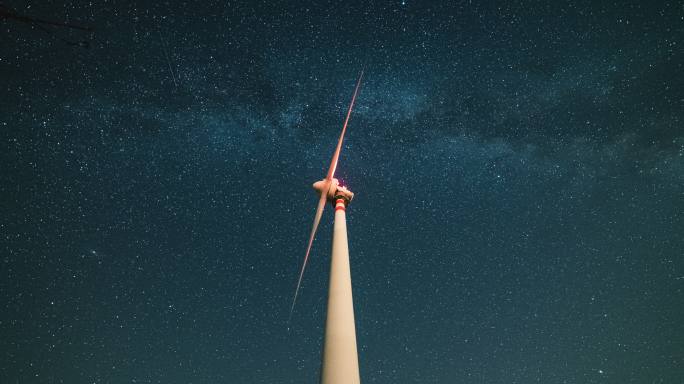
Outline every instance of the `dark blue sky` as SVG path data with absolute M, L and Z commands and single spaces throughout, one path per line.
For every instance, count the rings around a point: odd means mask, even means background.
M 324 177 L 359 70 L 367 68 L 336 175 L 357 194 L 347 213 L 362 382 L 372 383 L 677 383 L 684 377 L 684 137 L 684 115 L 684 10 L 678 2 L 496 2 L 406 2 L 342 2 L 319 5 L 296 2 L 2 2 L 0 47 L 0 383 L 297 383 L 318 381 L 327 288 L 332 209 L 324 217 L 289 331 L 287 317 L 317 200 L 311 183 Z M 93 32 L 28 22 L 17 15 L 90 27 Z

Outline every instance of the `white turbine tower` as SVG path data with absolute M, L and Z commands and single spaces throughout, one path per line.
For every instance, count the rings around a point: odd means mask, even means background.
M 340 185 L 334 175 L 338 162 L 346 130 L 363 75 L 362 70 L 355 87 L 351 102 L 349 106 L 340 136 L 326 178 L 317 182 L 312 186 L 321 194 L 319 200 L 305 256 L 299 276 L 290 314 L 292 314 L 312 245 L 326 203 L 331 202 L 335 207 L 335 214 L 326 323 L 321 373 L 321 384 L 355 384 L 360 382 L 352 294 L 351 279 L 345 213 L 346 208 L 353 198 L 353 193 L 346 188 Z

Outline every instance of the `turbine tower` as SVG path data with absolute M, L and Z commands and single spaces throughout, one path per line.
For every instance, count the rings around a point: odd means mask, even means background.
M 335 208 L 335 217 L 333 235 L 328 299 L 320 383 L 325 384 L 356 384 L 360 383 L 353 305 L 350 267 L 346 224 L 346 208 L 353 198 L 353 193 L 339 183 L 334 177 L 346 130 L 363 75 L 361 70 L 334 154 L 326 178 L 313 184 L 320 196 L 305 256 L 300 273 L 290 313 L 290 317 L 294 308 L 315 235 L 326 203 L 331 202 Z

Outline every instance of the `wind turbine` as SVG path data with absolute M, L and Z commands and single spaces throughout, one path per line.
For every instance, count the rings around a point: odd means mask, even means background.
M 339 183 L 334 177 L 349 119 L 356 99 L 363 75 L 363 69 L 357 81 L 336 148 L 326 178 L 313 184 L 320 196 L 303 263 L 301 269 L 290 313 L 292 315 L 317 228 L 320 222 L 325 205 L 329 200 L 335 207 L 335 215 L 327 311 L 321 373 L 321 384 L 351 384 L 360 383 L 353 305 L 346 223 L 346 208 L 353 198 L 353 193 Z

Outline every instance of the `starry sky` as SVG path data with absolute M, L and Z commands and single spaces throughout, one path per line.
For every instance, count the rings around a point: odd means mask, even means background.
M 366 383 L 674 383 L 684 381 L 684 9 L 680 2 L 528 2 L 428 1 L 338 2 L 22 1 L 2 2 L 0 57 L 0 383 L 314 383 L 319 377 L 332 228 L 332 209 L 324 215 L 291 323 L 287 319 L 317 200 L 310 183 L 324 178 L 359 70 L 366 70 L 336 175 L 356 194 L 347 214 L 361 376 Z M 93 31 L 28 22 L 14 15 L 78 25 Z

